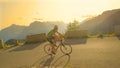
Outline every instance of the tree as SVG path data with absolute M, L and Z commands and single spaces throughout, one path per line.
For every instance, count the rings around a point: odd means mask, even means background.
M 74 21 L 68 24 L 67 29 L 70 30 L 78 30 L 79 28 L 79 22 L 76 20 L 74 20 Z

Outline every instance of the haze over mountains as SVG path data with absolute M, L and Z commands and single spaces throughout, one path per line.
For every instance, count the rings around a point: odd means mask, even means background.
M 66 27 L 67 25 L 62 22 L 45 22 L 36 21 L 32 22 L 29 26 L 24 26 L 16 25 L 14 24 L 9 27 L 6 28 L 0 31 L 0 38 L 4 40 L 5 41 L 7 41 L 9 39 L 25 39 L 27 35 L 37 34 L 44 33 L 48 33 L 52 28 L 53 30 L 54 25 L 58 25 L 59 27 L 59 31 L 63 33 L 64 31 L 65 33 Z
M 67 24 L 66 24 L 62 22 L 58 21 L 54 22 L 56 21 L 51 22 L 53 21 L 49 22 L 50 21 L 46 22 L 35 21 L 33 22 L 28 26 L 24 26 L 16 25 L 14 24 L 9 27 L 6 28 L 0 31 L 0 39 L 4 39 L 2 40 L 7 41 L 9 39 L 25 39 L 27 35 L 37 34 L 42 33 L 47 33 L 52 29 L 54 25 L 58 25 L 59 27 L 59 31 L 63 33 L 65 32 L 67 28 Z M 120 25 L 120 9 L 117 9 L 113 10 L 109 10 L 102 13 L 102 14 L 95 17 L 94 18 L 85 20 L 84 23 L 80 24 L 80 29 L 86 30 L 90 31 L 88 32 L 94 34 L 109 33 L 114 32 L 114 28 L 116 25 Z
M 120 25 L 120 9 L 117 9 L 113 10 L 109 10 L 102 13 L 102 14 L 95 17 L 86 21 L 83 22 L 85 23 L 80 24 L 80 29 L 85 29 L 89 31 L 89 33 L 95 34 L 99 34 L 103 33 L 103 34 L 107 33 L 111 33 L 114 32 L 114 28 L 116 25 Z

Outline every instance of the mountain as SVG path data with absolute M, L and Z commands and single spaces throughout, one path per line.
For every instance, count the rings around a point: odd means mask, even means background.
M 12 26 L 11 24 L 11 26 L 4 29 L 0 31 L 0 39 L 3 39 L 4 41 L 12 38 L 18 38 L 21 33 L 26 27 L 27 26 L 21 26 L 13 24 Z
M 102 14 L 95 17 L 86 21 L 83 22 L 85 23 L 80 24 L 80 29 L 84 29 L 90 31 L 88 32 L 94 34 L 101 33 L 109 33 L 114 32 L 114 28 L 116 25 L 120 25 L 120 18 L 119 20 L 120 16 L 120 9 L 116 9 L 112 10 L 109 10 L 102 13 Z
M 45 22 L 36 21 L 32 22 L 29 26 L 24 26 L 16 25 L 14 24 L 9 27 L 6 28 L 0 31 L 0 38 L 4 40 L 5 41 L 9 40 L 10 39 L 25 39 L 27 35 L 37 34 L 42 33 L 48 33 L 52 28 L 53 30 L 54 25 L 58 25 L 59 29 L 60 32 L 64 33 L 66 29 L 66 25 L 67 26 L 65 23 L 61 22 L 62 23 L 58 22 L 60 23 L 55 22 L 51 23 L 53 22 Z

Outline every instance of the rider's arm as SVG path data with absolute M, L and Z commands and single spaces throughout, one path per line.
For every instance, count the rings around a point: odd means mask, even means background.
M 64 38 L 64 37 L 61 33 L 57 32 L 60 36 L 60 37 Z

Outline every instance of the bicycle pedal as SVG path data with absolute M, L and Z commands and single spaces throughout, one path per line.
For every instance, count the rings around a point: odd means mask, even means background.
M 50 52 L 55 55 L 56 53 L 53 51 Z

